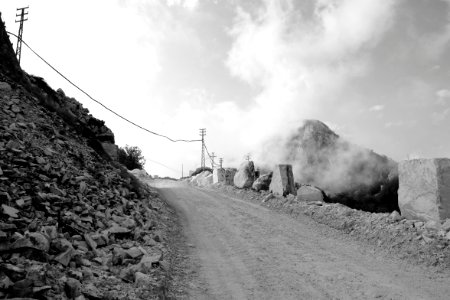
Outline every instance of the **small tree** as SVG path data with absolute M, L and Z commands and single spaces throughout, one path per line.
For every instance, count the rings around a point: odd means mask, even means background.
M 119 146 L 118 153 L 118 158 L 119 162 L 123 164 L 128 170 L 139 169 L 143 169 L 143 167 L 145 163 L 145 159 L 142 155 L 142 151 L 136 146 L 130 146 L 126 145 L 124 148 L 120 147 Z

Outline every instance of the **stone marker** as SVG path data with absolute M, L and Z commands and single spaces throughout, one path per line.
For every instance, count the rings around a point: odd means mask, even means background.
M 320 202 L 324 201 L 324 197 L 323 193 L 320 189 L 310 185 L 302 185 L 297 191 L 297 201 L 304 201 L 308 202 L 315 201 L 320 201 Z
M 285 195 L 291 194 L 296 195 L 295 185 L 293 176 L 292 165 L 280 164 L 275 167 L 272 177 L 272 180 L 269 189 L 273 194 L 278 195 L 287 196 Z
M 217 168 L 213 170 L 213 183 L 225 183 L 226 179 L 226 170 L 222 168 Z
M 234 185 L 239 188 L 250 188 L 252 185 L 255 179 L 255 174 L 254 163 L 251 161 L 247 161 L 243 163 L 242 163 L 234 176 Z
M 426 221 L 433 220 L 438 222 L 450 218 L 450 159 L 442 158 L 438 159 L 418 159 L 403 161 L 399 163 L 399 178 L 398 203 L 403 217 L 410 219 L 418 219 Z

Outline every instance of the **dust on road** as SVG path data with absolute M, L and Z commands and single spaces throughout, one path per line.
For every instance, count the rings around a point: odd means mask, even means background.
M 168 181 L 151 181 L 150 184 L 158 188 L 163 198 L 175 208 L 180 217 L 188 243 L 192 244 L 189 255 L 195 266 L 196 276 L 190 276 L 189 291 L 186 298 L 193 299 L 442 299 L 448 299 L 450 292 L 450 278 L 448 274 L 438 274 L 417 266 L 408 266 L 403 262 L 377 255 L 372 249 L 347 238 L 341 233 L 323 225 L 318 224 L 306 217 L 302 221 L 271 211 L 266 208 L 212 191 L 193 188 L 182 182 Z

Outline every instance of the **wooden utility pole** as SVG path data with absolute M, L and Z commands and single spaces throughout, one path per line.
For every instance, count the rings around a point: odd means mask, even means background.
M 215 161 L 214 160 L 216 156 L 214 152 L 212 152 L 211 157 L 211 163 L 212 169 L 214 169 Z
M 223 167 L 223 158 L 219 158 L 219 163 L 221 170 Z
M 245 160 L 250 161 L 251 157 L 250 154 L 248 154 L 245 156 Z
M 205 143 L 204 138 L 206 135 L 206 130 L 205 128 L 201 128 L 200 131 L 200 135 L 202 139 L 201 138 L 202 143 L 201 156 L 201 168 L 205 168 Z
M 16 10 L 21 12 L 17 13 L 16 12 L 16 17 L 20 17 L 20 19 L 15 21 L 16 23 L 20 23 L 19 28 L 17 44 L 16 49 L 16 55 L 19 63 L 20 65 L 21 57 L 22 43 L 23 27 L 23 23 L 29 19 L 25 19 L 25 16 L 29 13 L 24 11 L 30 7 L 26 6 L 28 7 L 19 8 L 16 9 Z

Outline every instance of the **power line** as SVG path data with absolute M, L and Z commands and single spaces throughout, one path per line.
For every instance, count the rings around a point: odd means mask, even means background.
M 211 161 L 211 163 L 214 169 L 214 166 L 217 166 L 216 162 L 215 164 L 214 161 L 207 148 L 206 144 L 204 144 L 204 147 L 207 153 L 207 154 Z
M 118 117 L 135 126 L 136 127 L 154 135 L 165 138 L 172 142 L 198 142 L 202 140 L 193 140 L 177 139 L 173 139 L 165 135 L 160 134 L 147 129 L 139 125 L 117 113 L 103 104 L 99 101 L 95 99 L 82 89 L 70 80 L 60 72 L 43 58 L 36 52 L 24 41 L 15 34 L 7 31 L 7 33 L 12 35 L 21 40 L 26 46 L 29 49 L 39 58 L 63 78 L 67 81 L 73 86 L 84 94 L 92 100 L 98 104 Z
M 175 169 L 163 164 L 153 160 L 146 158 L 146 161 L 149 161 L 155 163 L 164 167 L 170 170 L 177 172 L 178 172 L 180 171 L 176 170 Z

